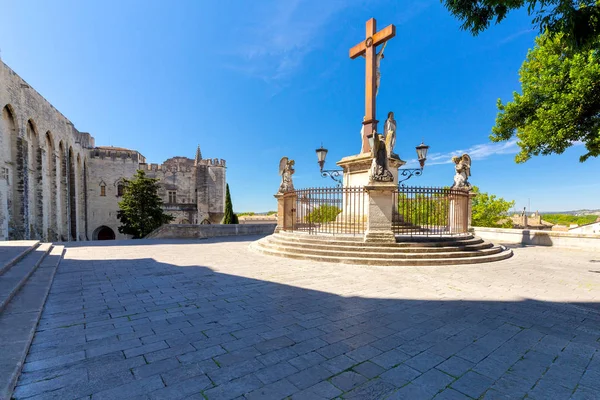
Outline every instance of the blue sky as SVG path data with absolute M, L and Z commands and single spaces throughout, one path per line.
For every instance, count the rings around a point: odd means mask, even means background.
M 476 37 L 460 30 L 459 24 L 437 0 L 425 1 L 380 0 L 190 1 L 18 1 L 0 0 L 0 46 L 2 59 L 74 123 L 80 131 L 90 131 L 98 144 L 137 148 L 152 163 L 177 155 L 193 157 L 198 143 L 205 157 L 227 159 L 227 176 L 236 212 L 275 210 L 274 194 L 279 186 L 278 161 L 284 155 L 296 160 L 295 187 L 329 186 L 334 182 L 320 177 L 314 151 L 321 143 L 329 149 L 326 167 L 333 168 L 340 158 L 360 151 L 359 134 L 364 107 L 364 60 L 349 60 L 348 49 L 363 39 L 366 19 L 376 17 L 380 29 L 391 23 L 397 26 L 396 36 L 387 46 L 381 69 L 381 86 L 378 97 L 378 119 L 383 122 L 388 111 L 394 111 L 398 125 L 396 152 L 405 160 L 415 160 L 415 148 L 423 139 L 431 148 L 423 176 L 411 179 L 412 184 L 438 186 L 451 184 L 453 173 L 450 156 L 467 150 L 473 157 L 471 182 L 485 191 L 516 201 L 517 210 L 528 205 L 541 211 L 600 208 L 600 159 L 578 163 L 584 148 L 573 147 L 561 155 L 537 157 L 524 164 L 514 163 L 515 143 L 492 144 L 488 137 L 495 120 L 497 99 L 509 100 L 514 90 L 519 90 L 518 70 L 537 33 L 531 30 L 531 18 L 524 13 L 512 13 L 507 20 Z

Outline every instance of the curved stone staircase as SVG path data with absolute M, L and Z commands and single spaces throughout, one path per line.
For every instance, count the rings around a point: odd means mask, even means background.
M 251 249 L 264 254 L 290 258 L 326 262 L 390 266 L 452 265 L 482 263 L 503 260 L 512 256 L 512 251 L 503 246 L 498 246 L 474 236 L 414 238 L 398 243 L 364 243 L 362 237 L 317 235 L 295 232 L 280 232 L 261 239 L 251 244 Z

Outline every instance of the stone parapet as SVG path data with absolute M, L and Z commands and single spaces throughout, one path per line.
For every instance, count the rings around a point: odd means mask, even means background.
M 580 234 L 565 232 L 561 232 L 542 230 L 516 229 L 474 227 L 473 230 L 477 235 L 487 240 L 492 240 L 499 243 L 544 246 L 549 246 L 561 248 L 565 248 L 600 251 L 600 235 L 596 234 Z
M 260 235 L 269 235 L 273 233 L 275 229 L 276 224 L 236 224 L 226 225 L 222 224 L 206 225 L 186 225 L 168 224 L 162 226 L 149 234 L 145 239 L 196 239 L 227 236 Z

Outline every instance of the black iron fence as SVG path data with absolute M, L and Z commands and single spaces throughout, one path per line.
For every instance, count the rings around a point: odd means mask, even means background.
M 295 203 L 292 227 L 285 227 L 289 230 L 301 231 L 313 234 L 363 235 L 366 227 L 366 193 L 362 187 L 335 187 L 333 188 L 310 188 L 297 190 L 286 194 L 286 196 L 295 197 Z
M 394 192 L 392 219 L 392 227 L 395 235 L 418 236 L 427 236 L 464 235 L 468 233 L 469 215 L 469 194 L 465 191 L 447 188 L 423 187 L 400 187 L 398 191 Z

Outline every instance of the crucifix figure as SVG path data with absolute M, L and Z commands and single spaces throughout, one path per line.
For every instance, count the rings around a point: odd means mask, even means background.
M 383 47 L 379 53 L 376 53 L 376 47 L 381 44 L 385 45 L 386 41 L 395 36 L 395 25 L 390 25 L 377 32 L 375 19 L 371 18 L 366 22 L 366 39 L 360 43 L 351 48 L 349 53 L 351 60 L 364 55 L 366 62 L 366 71 L 365 75 L 366 79 L 365 94 L 365 117 L 363 123 L 364 128 L 363 132 L 361 153 L 367 153 L 371 151 L 368 140 L 368 137 L 377 131 L 376 108 L 376 99 L 379 83 L 379 64 L 383 55 Z

